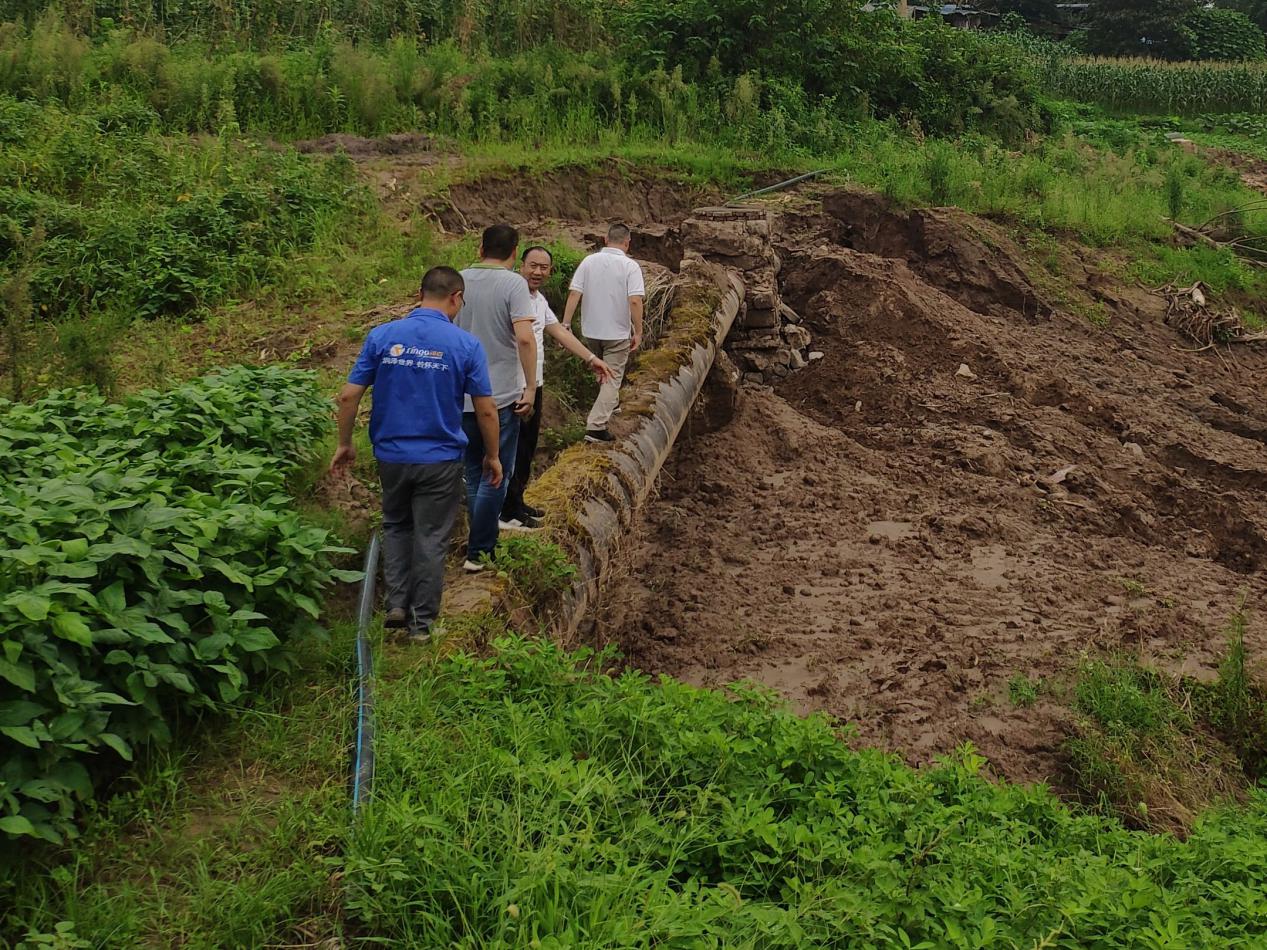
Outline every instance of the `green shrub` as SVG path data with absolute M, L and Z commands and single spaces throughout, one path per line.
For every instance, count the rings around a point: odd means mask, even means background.
M 992 783 L 978 773 L 983 761 L 969 750 L 933 769 L 914 770 L 877 751 L 852 751 L 826 717 L 798 718 L 765 691 L 710 692 L 632 672 L 601 674 L 612 658 L 565 653 L 550 644 L 503 638 L 490 659 L 456 656 L 393 681 L 380 697 L 377 789 L 346 858 L 347 905 L 354 927 L 367 937 L 400 946 L 519 947 L 892 947 L 997 946 L 1102 947 L 1251 945 L 1267 928 L 1267 797 L 1258 791 L 1244 810 L 1212 813 L 1187 838 L 1131 833 L 1104 817 L 1071 812 L 1045 790 Z
M 507 578 L 513 587 L 535 611 L 547 608 L 569 587 L 576 573 L 576 569 L 562 548 L 537 536 L 523 536 L 507 535 L 498 542 L 495 560 L 499 574 Z
M 150 107 L 170 130 L 219 132 L 235 121 L 244 129 L 303 135 L 334 131 L 374 133 L 421 129 L 470 139 L 560 137 L 572 141 L 650 129 L 669 138 L 723 136 L 730 142 L 785 149 L 844 142 L 847 122 L 875 115 L 915 120 L 930 131 L 951 133 L 974 128 L 990 129 L 1012 139 L 1046 121 L 1031 57 L 1015 44 L 995 42 L 933 23 L 907 24 L 888 13 L 866 14 L 853 5 L 814 0 L 808 8 L 773 9 L 747 0 L 729 0 L 720 6 L 686 0 L 610 5 L 570 0 L 561 7 L 523 0 L 511 11 L 463 4 L 425 16 L 437 29 L 406 28 L 364 41 L 361 15 L 341 27 L 312 25 L 309 43 L 248 48 L 257 31 L 208 21 L 201 32 L 174 31 L 190 39 L 168 46 L 146 31 L 159 25 L 127 17 L 138 31 L 101 27 L 88 42 L 76 17 L 62 18 L 51 7 L 34 27 L 13 24 L 0 31 L 0 89 L 22 98 L 55 99 L 78 109 L 122 93 Z M 808 16 L 817 29 L 803 31 Z
M 42 232 L 43 240 L 25 249 L 30 298 L 41 314 L 54 318 L 106 311 L 126 318 L 189 314 L 275 279 L 289 254 L 306 249 L 348 220 L 364 198 L 346 162 L 312 159 L 244 143 L 231 138 L 174 145 L 154 130 L 158 115 L 131 97 L 117 96 L 77 114 L 52 105 L 33 111 L 28 104 L 0 95 L 0 214 L 0 266 L 12 265 L 24 253 L 12 235 Z
M 1202 7 L 1188 15 L 1187 24 L 1193 35 L 1192 58 L 1198 60 L 1233 61 L 1260 60 L 1267 58 L 1267 44 L 1263 31 L 1242 12 L 1228 9 Z
M 281 488 L 328 425 L 329 411 L 308 373 L 238 369 L 207 377 L 164 394 L 149 392 L 112 406 L 88 392 L 62 391 L 30 405 L 0 403 L 0 719 L 0 832 L 56 840 L 73 833 L 76 808 L 91 794 L 94 774 L 106 774 L 137 747 L 168 741 L 175 719 L 236 702 L 256 678 L 289 665 L 288 639 L 317 631 L 318 593 L 337 575 L 330 558 L 338 552 L 325 531 L 304 524 Z

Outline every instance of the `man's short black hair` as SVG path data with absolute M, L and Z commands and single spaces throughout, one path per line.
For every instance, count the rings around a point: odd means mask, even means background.
M 447 266 L 435 266 L 426 271 L 421 281 L 421 292 L 424 298 L 446 298 L 455 292 L 464 290 L 464 281 L 460 273 L 454 268 Z
M 526 261 L 527 256 L 534 251 L 540 251 L 546 253 L 552 264 L 553 262 L 553 256 L 549 249 L 541 245 L 533 245 L 524 250 L 521 256 L 521 261 Z
M 607 242 L 610 244 L 621 244 L 630 239 L 631 235 L 631 231 L 629 227 L 622 223 L 613 223 L 609 228 L 607 234 Z
M 497 260 L 504 260 L 512 256 L 519 243 L 519 234 L 516 228 L 508 224 L 503 223 L 490 226 L 484 230 L 482 237 L 482 249 L 485 257 Z

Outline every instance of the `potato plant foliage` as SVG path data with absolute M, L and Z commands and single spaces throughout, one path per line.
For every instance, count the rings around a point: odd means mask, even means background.
M 77 803 L 91 796 L 95 775 L 132 758 L 135 747 L 168 741 L 173 718 L 235 702 L 262 673 L 288 667 L 287 640 L 317 631 L 318 593 L 336 576 L 330 557 L 339 551 L 326 531 L 303 522 L 282 486 L 329 424 L 329 411 L 309 372 L 235 367 L 162 393 L 147 391 L 123 403 L 109 404 L 89 391 L 61 391 L 31 405 L 0 403 L 0 830 L 11 836 L 34 836 L 55 841 L 72 832 Z

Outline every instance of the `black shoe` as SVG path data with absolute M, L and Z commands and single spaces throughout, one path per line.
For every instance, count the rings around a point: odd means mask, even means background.
M 516 519 L 519 523 L 522 529 L 533 530 L 539 529 L 543 526 L 539 518 L 530 514 L 525 510 L 520 513 Z
M 525 504 L 521 505 L 521 511 L 531 517 L 538 520 L 544 517 L 545 512 L 542 510 L 529 505 Z
M 404 629 L 407 625 L 407 615 L 404 608 L 394 608 L 387 611 L 384 620 L 384 628 L 389 629 Z
M 585 441 L 591 443 L 610 443 L 616 441 L 607 429 L 601 430 L 587 430 L 585 434 Z

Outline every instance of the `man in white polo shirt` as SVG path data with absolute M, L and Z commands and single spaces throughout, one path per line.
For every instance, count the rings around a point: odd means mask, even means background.
M 645 287 L 641 267 L 627 255 L 631 242 L 631 230 L 623 224 L 612 224 L 608 231 L 605 249 L 583 259 L 574 274 L 565 308 L 563 325 L 571 328 L 578 303 L 582 313 L 582 333 L 597 356 L 610 367 L 611 377 L 603 383 L 587 420 L 585 441 L 600 443 L 613 441 L 606 427 L 619 402 L 619 392 L 630 353 L 637 350 L 642 338 Z

